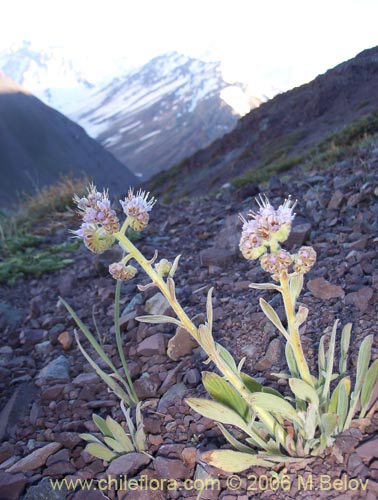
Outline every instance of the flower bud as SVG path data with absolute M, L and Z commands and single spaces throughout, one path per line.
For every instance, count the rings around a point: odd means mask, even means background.
M 143 230 L 147 226 L 149 221 L 149 217 L 148 212 L 150 212 L 156 201 L 153 197 L 149 200 L 148 199 L 149 193 L 145 193 L 144 191 L 140 190 L 134 195 L 133 189 L 129 189 L 128 196 L 124 201 L 120 201 L 124 212 L 130 220 L 130 227 L 135 231 L 139 231 Z
M 315 262 L 317 256 L 315 251 L 312 247 L 308 246 L 304 246 L 299 249 L 298 253 L 294 257 L 295 262 L 294 267 L 294 271 L 298 273 L 303 274 L 307 273 L 311 268 Z
M 261 267 L 266 271 L 269 272 L 276 281 L 279 281 L 281 275 L 288 272 L 288 267 L 292 264 L 293 260 L 292 256 L 285 250 L 281 249 L 274 253 L 264 255 L 260 260 Z
M 161 259 L 155 266 L 155 268 L 158 274 L 162 277 L 164 277 L 168 275 L 171 269 L 172 265 L 167 259 Z
M 84 222 L 81 226 L 79 230 L 71 232 L 81 239 L 82 239 L 86 247 L 92 252 L 100 254 L 106 251 L 114 242 L 114 237 L 106 231 L 103 227 L 99 227 L 97 224 Z
M 130 265 L 125 266 L 120 262 L 116 262 L 118 263 L 112 263 L 109 267 L 109 272 L 114 279 L 119 280 L 125 281 L 130 279 L 134 277 L 136 275 L 137 271 L 137 270 L 134 266 Z

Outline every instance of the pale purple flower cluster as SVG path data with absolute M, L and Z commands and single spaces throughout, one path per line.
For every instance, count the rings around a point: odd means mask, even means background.
M 119 228 L 119 221 L 115 212 L 111 207 L 109 198 L 108 197 L 108 192 L 104 190 L 102 193 L 97 191 L 95 186 L 93 184 L 88 187 L 88 193 L 87 197 L 80 198 L 76 196 L 74 198 L 84 223 L 95 224 L 99 224 L 103 227 L 105 231 L 111 234 L 118 232 Z
M 137 270 L 134 266 L 130 265 L 125 266 L 122 262 L 118 262 L 116 263 L 112 263 L 109 267 L 109 272 L 114 279 L 119 280 L 125 281 L 130 279 L 134 277 L 136 275 L 137 271 Z
M 248 221 L 241 216 L 243 223 L 242 235 L 240 242 L 240 249 L 244 257 L 252 260 L 257 258 L 264 254 L 269 246 L 276 249 L 278 243 L 284 242 L 289 236 L 292 221 L 296 215 L 293 212 L 296 202 L 294 205 L 289 197 L 276 211 L 270 203 L 267 197 L 261 197 L 256 200 L 260 209 L 256 212 L 250 211 L 248 215 L 253 219 Z
M 112 245 L 114 241 L 113 234 L 119 231 L 119 221 L 114 210 L 111 209 L 108 193 L 104 191 L 101 193 L 97 191 L 95 186 L 91 184 L 88 189 L 88 193 L 86 197 L 79 198 L 76 194 L 74 200 L 77 205 L 79 214 L 83 221 L 80 228 L 72 233 L 82 240 L 88 249 L 96 253 L 102 253 Z
M 130 225 L 132 229 L 136 231 L 140 231 L 144 229 L 147 225 L 149 221 L 149 213 L 156 202 L 153 196 L 149 201 L 148 198 L 149 194 L 141 190 L 138 190 L 135 195 L 133 189 L 129 189 L 127 199 L 126 197 L 124 201 L 120 201 L 124 212 L 129 219 Z

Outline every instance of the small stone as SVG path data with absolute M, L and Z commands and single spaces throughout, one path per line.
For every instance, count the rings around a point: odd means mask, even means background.
M 349 305 L 353 305 L 358 308 L 360 312 L 364 312 L 368 309 L 369 305 L 369 301 L 370 301 L 374 293 L 372 288 L 368 287 L 364 287 L 355 292 L 353 292 L 346 295 L 345 300 L 345 304 Z
M 0 464 L 5 461 L 9 458 L 14 455 L 14 445 L 8 442 L 4 442 L 0 447 Z
M 0 498 L 6 500 L 18 500 L 21 496 L 27 482 L 26 477 L 22 474 L 8 474 L 10 473 L 0 471 Z
M 92 373 L 82 373 L 75 377 L 72 382 L 73 385 L 76 386 L 82 387 L 88 384 L 95 384 L 99 383 L 100 380 L 98 376 L 95 372 L 90 372 Z
M 344 197 L 344 195 L 342 191 L 338 190 L 336 190 L 333 194 L 328 204 L 328 207 L 326 207 L 330 210 L 336 210 L 339 208 Z
M 138 396 L 141 400 L 156 397 L 159 388 L 161 384 L 160 378 L 159 378 L 158 374 L 153 374 L 151 375 L 143 376 L 134 382 L 134 386 Z
M 374 457 L 378 457 L 378 437 L 371 439 L 362 443 L 361 445 L 356 448 L 356 452 L 359 457 L 364 458 L 370 459 Z
M 341 286 L 331 284 L 323 278 L 316 278 L 308 281 L 307 288 L 309 289 L 313 296 L 324 300 L 328 300 L 332 298 L 342 298 L 345 294 Z
M 347 201 L 347 206 L 349 207 L 353 207 L 357 205 L 362 200 L 363 194 L 359 192 L 360 193 L 356 193 L 350 196 Z
M 58 338 L 59 334 L 63 332 L 65 330 L 65 326 L 61 323 L 57 323 L 56 325 L 52 326 L 50 330 L 48 332 L 48 337 L 52 345 L 53 344 L 54 345 L 58 343 Z
M 200 263 L 202 267 L 216 266 L 223 267 L 231 262 L 235 259 L 235 251 L 231 249 L 218 247 L 214 247 L 212 248 L 208 248 L 200 251 Z
M 49 478 L 45 478 L 36 485 L 29 488 L 22 500 L 65 500 L 69 492 L 66 485 L 62 483 L 60 488 L 54 488 Z
M 41 384 L 42 380 L 54 379 L 69 380 L 69 360 L 64 355 L 60 355 L 60 356 L 56 358 L 49 363 L 38 373 L 37 378 Z
M 143 453 L 127 453 L 127 454 L 114 459 L 110 464 L 106 471 L 107 474 L 122 475 L 131 477 L 137 474 L 141 467 L 148 465 L 151 461 L 150 457 Z
M 62 444 L 55 442 L 48 444 L 41 448 L 37 449 L 30 454 L 20 460 L 10 467 L 7 471 L 12 473 L 33 471 L 43 466 L 46 462 L 47 458 L 61 448 Z
M 20 342 L 26 347 L 30 347 L 43 341 L 46 340 L 47 335 L 47 331 L 46 330 L 36 329 L 26 329 L 28 330 L 23 330 L 20 334 Z
M 198 344 L 187 330 L 181 327 L 178 327 L 174 336 L 170 339 L 168 343 L 167 354 L 170 358 L 176 361 L 182 357 L 191 354 L 194 348 L 198 347 Z
M 289 249 L 290 248 L 295 245 L 298 246 L 302 246 L 308 239 L 310 235 L 311 229 L 311 223 L 300 223 L 302 224 L 297 224 L 293 226 L 291 230 L 288 238 L 285 243 Z
M 255 366 L 257 370 L 262 371 L 272 368 L 274 366 L 280 367 L 281 362 L 283 355 L 284 350 L 283 349 L 283 344 L 279 338 L 273 338 L 269 344 L 265 355 L 259 360 Z
M 146 301 L 144 308 L 146 312 L 152 315 L 165 315 L 170 311 L 170 306 L 162 293 L 158 292 Z
M 201 380 L 201 375 L 198 369 L 197 368 L 193 368 L 186 372 L 184 379 L 184 382 L 188 383 L 188 384 L 193 386 L 197 386 Z
M 5 436 L 15 437 L 20 421 L 28 414 L 30 405 L 37 393 L 37 389 L 34 384 L 26 383 L 22 383 L 17 387 L 0 413 L 0 440 L 3 440 Z
M 165 414 L 168 408 L 172 406 L 177 402 L 181 401 L 187 391 L 187 386 L 183 383 L 179 383 L 174 385 L 163 395 L 158 404 L 157 411 Z
M 160 333 L 157 333 L 143 340 L 137 347 L 137 353 L 142 356 L 149 356 L 157 354 L 165 354 L 166 350 L 166 340 L 164 335 Z
M 180 460 L 170 459 L 163 457 L 158 456 L 154 461 L 154 468 L 158 474 L 162 478 L 173 478 L 177 480 L 184 479 L 188 478 L 190 474 L 188 467 Z
M 58 341 L 62 346 L 64 350 L 69 350 L 72 346 L 73 340 L 72 336 L 68 331 L 64 331 L 58 335 Z
M 76 472 L 76 468 L 68 461 L 60 461 L 55 463 L 54 463 L 43 470 L 43 475 L 46 476 L 53 477 L 57 477 L 64 476 L 68 474 L 73 474 Z
M 193 469 L 195 465 L 196 462 L 197 450 L 195 447 L 187 447 L 189 448 L 184 448 L 184 449 L 181 454 L 182 459 L 187 466 L 191 469 Z

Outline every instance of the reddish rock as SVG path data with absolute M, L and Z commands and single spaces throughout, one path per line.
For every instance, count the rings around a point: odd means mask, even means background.
M 211 248 L 208 248 L 200 251 L 200 262 L 201 266 L 207 267 L 212 266 L 218 266 L 222 267 L 233 261 L 235 257 L 235 251 L 231 249 L 219 247 L 215 247 Z
M 302 223 L 300 224 L 295 224 L 292 228 L 289 236 L 285 243 L 285 245 L 289 248 L 295 245 L 300 246 L 304 244 L 308 239 L 310 235 L 311 229 L 311 224 L 307 223 Z
M 349 305 L 353 305 L 358 308 L 361 312 L 365 312 L 369 307 L 369 303 L 374 293 L 372 288 L 368 287 L 364 287 L 355 292 L 353 292 L 346 295 L 345 300 L 345 304 Z
M 181 327 L 178 327 L 174 336 L 170 339 L 168 343 L 167 354 L 170 358 L 176 361 L 182 357 L 191 354 L 194 348 L 198 347 L 198 344 L 187 330 Z
M 122 475 L 127 475 L 131 477 L 135 475 L 143 466 L 147 466 L 151 461 L 150 457 L 143 453 L 128 453 L 124 455 L 117 458 L 112 461 L 106 471 L 106 474 Z
M 137 353 L 142 356 L 151 356 L 157 354 L 165 354 L 166 350 L 166 340 L 164 335 L 160 333 L 157 333 L 143 340 L 137 347 Z
M 158 374 L 154 374 L 149 376 L 143 376 L 134 382 L 134 386 L 139 398 L 142 400 L 149 398 L 157 397 L 158 390 L 161 384 L 160 378 L 159 378 Z
M 336 190 L 333 194 L 328 204 L 328 207 L 326 207 L 330 210 L 336 210 L 339 208 L 344 197 L 344 195 L 342 191 L 338 190 Z
M 7 471 L 12 473 L 32 471 L 38 469 L 46 463 L 47 458 L 61 448 L 62 444 L 55 442 L 46 445 L 41 448 L 37 449 L 30 454 L 20 460 L 10 467 Z
M 0 471 L 0 498 L 6 500 L 19 500 L 27 482 L 26 478 L 22 473 L 14 474 Z
M 378 437 L 371 439 L 362 443 L 361 445 L 356 448 L 356 452 L 359 457 L 369 459 L 369 460 L 374 457 L 378 457 Z
M 158 456 L 153 462 L 154 468 L 160 477 L 169 479 L 170 478 L 178 480 L 188 478 L 190 474 L 188 467 L 180 460 L 171 459 L 163 457 Z
M 64 350 L 69 350 L 72 346 L 73 340 L 72 335 L 67 331 L 65 331 L 59 334 L 57 339 L 58 341 L 62 346 Z
M 334 298 L 342 298 L 345 294 L 341 286 L 335 285 L 330 283 L 323 278 L 316 278 L 308 281 L 307 288 L 309 289 L 313 296 L 324 300 L 328 300 Z

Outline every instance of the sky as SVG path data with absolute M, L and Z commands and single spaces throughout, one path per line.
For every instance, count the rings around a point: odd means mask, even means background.
M 308 81 L 339 63 L 352 57 L 366 48 L 378 45 L 378 0 L 89 0 L 0 0 L 1 11 L 0 24 L 0 51 L 22 40 L 30 40 L 35 45 L 41 47 L 59 46 L 64 53 L 93 73 L 110 68 L 113 62 L 122 58 L 126 65 L 139 66 L 155 56 L 173 50 L 195 57 L 222 61 L 223 74 L 229 82 L 238 81 L 249 82 L 256 90 L 256 94 L 270 88 L 287 89 Z

